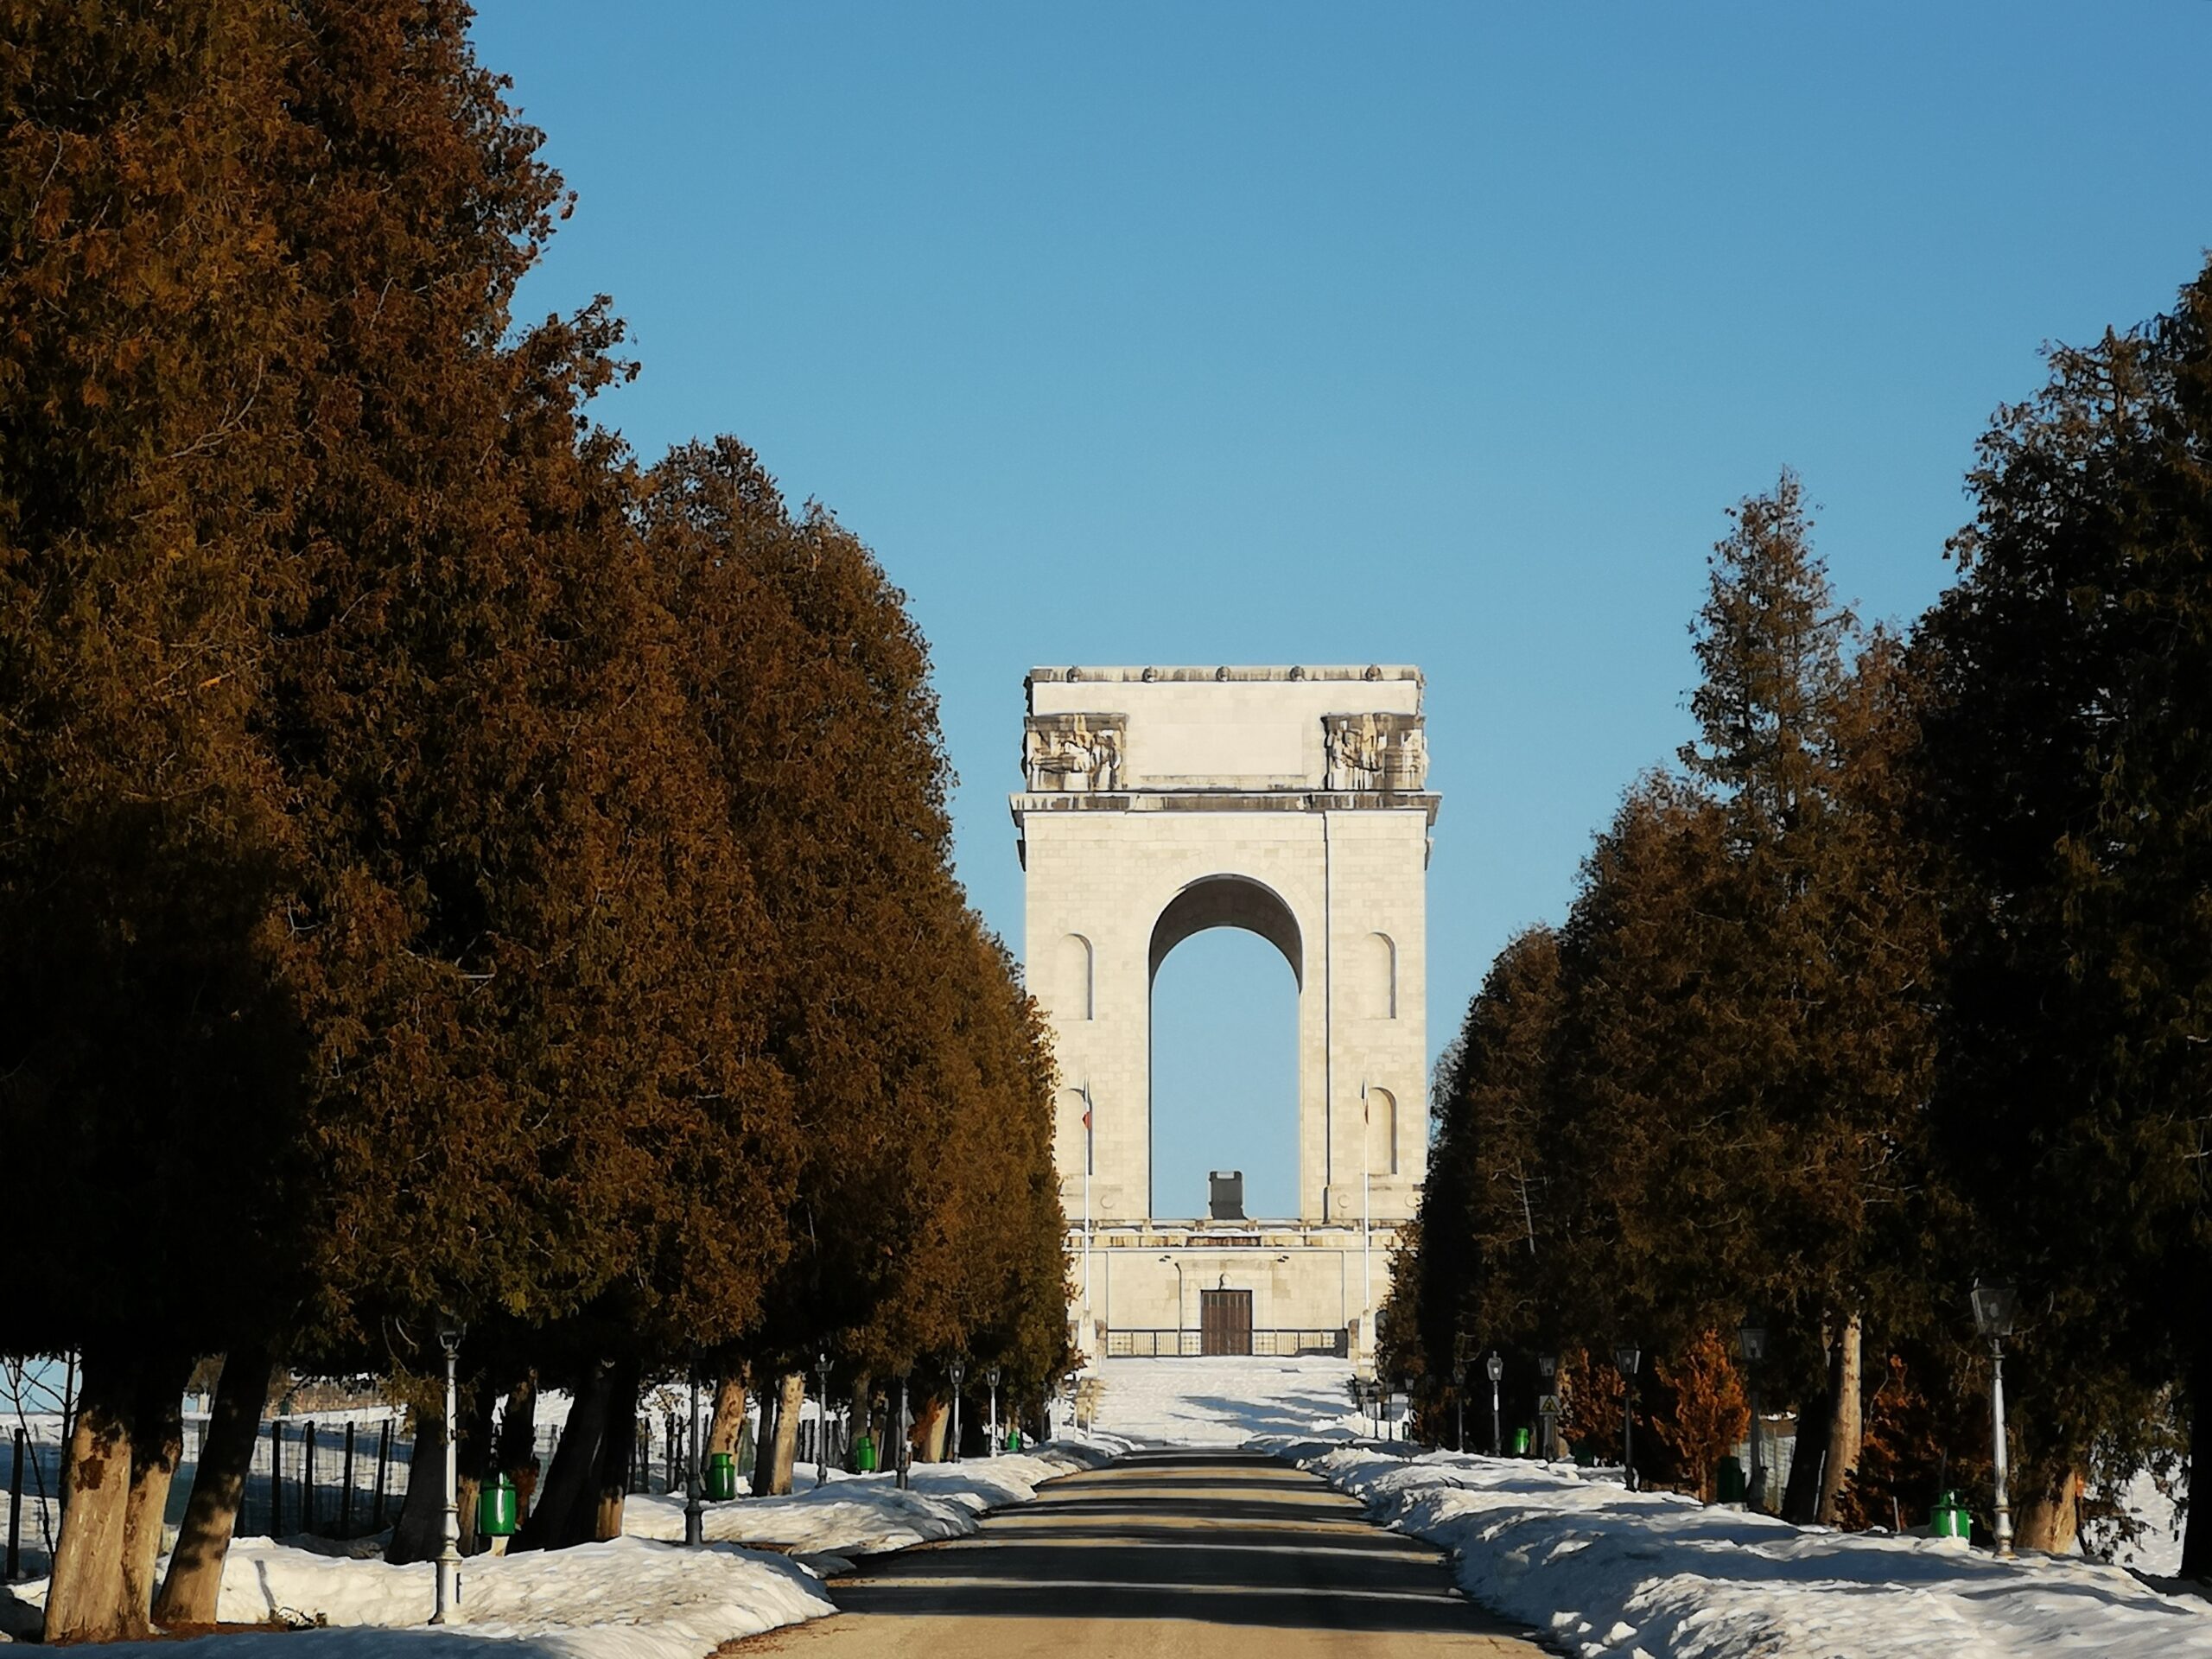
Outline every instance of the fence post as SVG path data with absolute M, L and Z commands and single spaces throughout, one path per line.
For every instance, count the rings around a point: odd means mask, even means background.
M 339 1537 L 348 1538 L 352 1536 L 356 1428 L 350 1416 L 345 1426 L 338 1529 Z
M 311 1535 L 316 1528 L 314 1486 L 317 1425 L 311 1416 L 303 1427 L 301 1475 L 301 1531 Z
M 273 1540 L 281 1534 L 282 1452 L 283 1441 L 281 1419 L 272 1419 L 270 1427 L 270 1535 Z
M 5 1580 L 13 1581 L 20 1574 L 20 1536 L 23 1489 L 23 1476 L 27 1435 L 25 1430 L 19 1427 L 14 1430 L 12 1439 L 12 1464 L 10 1492 L 10 1503 L 5 1555 Z
M 375 1492 L 372 1507 L 371 1531 L 381 1531 L 385 1526 L 386 1506 L 386 1491 L 391 1459 L 393 1419 L 388 1416 L 383 1421 L 379 1440 Z

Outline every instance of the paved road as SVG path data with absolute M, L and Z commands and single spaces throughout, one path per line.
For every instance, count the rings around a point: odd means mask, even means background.
M 840 1615 L 738 1643 L 734 1651 L 810 1659 L 1369 1659 L 1369 1656 L 1538 1656 L 1542 1649 L 1458 1595 L 1439 1551 L 1368 1524 L 1357 1504 L 1313 1477 L 1274 1460 L 1239 1453 L 1155 1452 L 1052 1483 L 1032 1503 L 991 1516 L 974 1537 L 903 1551 L 830 1586 Z

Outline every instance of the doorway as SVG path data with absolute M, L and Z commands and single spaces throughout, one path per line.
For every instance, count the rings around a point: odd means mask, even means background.
M 1200 1356 L 1250 1356 L 1253 1351 L 1253 1294 L 1250 1290 L 1205 1289 L 1200 1290 Z

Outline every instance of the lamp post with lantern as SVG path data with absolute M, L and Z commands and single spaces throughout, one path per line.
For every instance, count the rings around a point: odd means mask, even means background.
M 1558 1458 L 1557 1432 L 1558 1402 L 1556 1386 L 1558 1362 L 1555 1355 L 1545 1354 L 1538 1357 L 1537 1364 L 1541 1391 L 1538 1402 L 1541 1444 L 1541 1455 L 1548 1461 Z
M 817 1446 L 817 1489 L 826 1483 L 828 1454 L 830 1440 L 830 1381 L 832 1358 L 825 1348 L 818 1351 L 816 1359 L 816 1368 L 819 1387 L 819 1438 Z
M 956 1357 L 948 1363 L 948 1375 L 951 1395 L 950 1407 L 950 1461 L 955 1463 L 960 1461 L 961 1404 L 962 1389 L 966 1369 L 963 1359 Z
M 441 1324 L 436 1336 L 445 1356 L 446 1370 L 442 1543 L 435 1566 L 435 1610 L 429 1623 L 441 1625 L 460 1622 L 460 1523 L 458 1506 L 457 1425 L 457 1357 L 466 1330 L 462 1321 L 450 1318 Z
M 703 1515 L 697 1446 L 700 1411 L 698 1369 L 695 1355 L 690 1378 L 690 1414 L 685 1441 L 685 1480 L 686 1499 L 683 1513 L 686 1546 L 703 1545 Z
M 898 1419 L 898 1441 L 894 1449 L 895 1486 L 901 1491 L 911 1487 L 911 1440 L 909 1407 L 909 1385 L 911 1371 L 901 1370 L 899 1377 L 899 1403 Z
M 1485 1360 L 1485 1370 L 1491 1383 L 1492 1397 L 1492 1423 L 1491 1452 L 1494 1457 L 1502 1455 L 1502 1421 L 1500 1395 L 1500 1385 L 1504 1366 L 1501 1354 L 1494 1350 Z
M 1617 1345 L 1614 1357 L 1617 1368 L 1624 1382 L 1624 1469 L 1625 1484 L 1629 1491 L 1637 1490 L 1633 1461 L 1633 1414 L 1635 1401 L 1635 1380 L 1640 1360 L 1640 1351 L 1633 1343 Z
M 1739 1352 L 1745 1364 L 1749 1409 L 1750 1470 L 1746 1479 L 1746 1507 L 1756 1510 L 1761 1507 L 1764 1475 L 1762 1418 L 1760 1406 L 1759 1368 L 1765 1357 L 1768 1334 L 1764 1320 L 1755 1314 L 1746 1314 L 1738 1332 Z
M 1000 1439 L 998 1405 L 998 1391 L 1003 1368 L 995 1363 L 988 1368 L 985 1374 L 989 1390 L 989 1414 L 988 1418 L 989 1456 L 995 1458 L 999 1454 Z
M 1971 1290 L 1971 1303 L 1978 1332 L 1990 1343 L 1992 1359 L 1991 1397 L 1993 1419 L 1993 1522 L 1996 1556 L 2010 1560 L 2014 1554 L 2008 1496 L 2008 1463 L 2002 1375 L 2002 1341 L 2012 1332 L 2017 1313 L 2018 1294 L 2011 1285 L 1977 1282 Z

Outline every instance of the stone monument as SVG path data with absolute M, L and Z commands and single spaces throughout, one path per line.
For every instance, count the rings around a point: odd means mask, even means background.
M 1010 800 L 1026 874 L 1027 978 L 1052 1026 L 1061 1078 L 1054 1141 L 1080 1287 L 1071 1317 L 1085 1352 L 1368 1351 L 1396 1224 L 1414 1215 L 1426 1160 L 1425 873 L 1440 798 L 1427 790 L 1421 674 L 1407 665 L 1361 667 L 1039 668 L 1030 672 L 1022 752 L 1025 788 Z M 1217 1222 L 1154 1217 L 1151 1162 L 1151 992 L 1160 964 L 1182 939 L 1217 925 L 1248 929 L 1281 950 L 1297 982 L 1299 1210 L 1295 1217 Z

